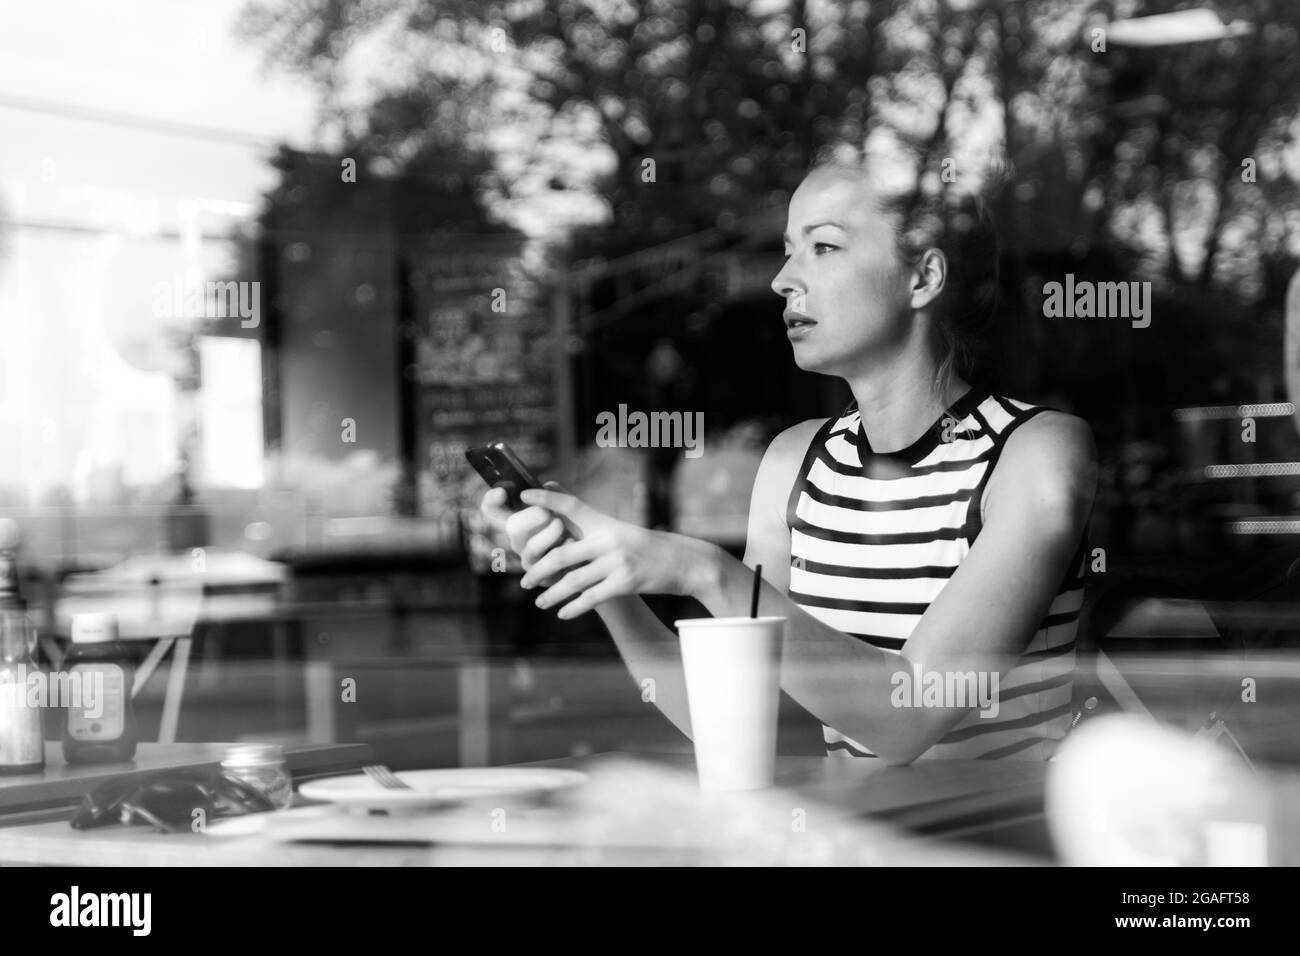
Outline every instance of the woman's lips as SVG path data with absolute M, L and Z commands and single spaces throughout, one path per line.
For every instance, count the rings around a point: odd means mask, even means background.
M 783 316 L 786 324 L 788 337 L 793 340 L 803 338 L 816 323 L 811 317 L 794 311 L 787 310 Z

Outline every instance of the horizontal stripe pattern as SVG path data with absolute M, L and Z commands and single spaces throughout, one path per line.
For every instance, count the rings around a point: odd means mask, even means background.
M 842 497 L 848 500 L 890 502 L 892 507 L 909 508 L 915 499 L 936 495 L 952 495 L 973 490 L 988 463 L 988 457 L 950 462 L 951 467 L 944 469 L 936 468 L 927 474 L 914 473 L 908 477 L 893 479 L 862 476 L 859 465 L 856 474 L 849 471 L 848 466 L 830 467 L 826 456 L 818 456 L 813 462 L 806 479 L 822 493 Z
M 836 629 L 896 655 L 967 554 L 980 527 L 979 500 L 1009 432 L 1043 408 L 974 389 L 951 407 L 917 442 L 900 452 L 877 454 L 871 450 L 855 406 L 822 427 L 808 451 L 790 497 L 791 541 L 790 598 L 813 616 Z M 1073 572 L 1066 578 L 1017 664 L 999 682 L 995 716 L 983 716 L 975 708 L 923 755 L 921 759 L 1050 759 L 1068 726 L 1072 702 L 1077 624 L 1083 601 L 1084 545 L 1081 540 Z M 870 748 L 828 727 L 823 727 L 828 755 L 849 757 L 872 756 Z

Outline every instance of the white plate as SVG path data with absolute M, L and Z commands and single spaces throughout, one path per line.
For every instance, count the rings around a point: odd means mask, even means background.
M 285 843 L 304 842 L 384 844 L 426 842 L 432 844 L 553 845 L 575 842 L 578 819 L 572 812 L 552 807 L 500 810 L 489 805 L 444 807 L 378 815 L 360 814 L 338 805 L 311 805 L 280 812 L 256 813 L 214 821 L 203 831 L 212 838 L 262 838 Z
M 585 773 L 571 770 L 517 767 L 398 771 L 395 775 L 414 789 L 408 791 L 387 789 L 365 774 L 305 782 L 298 790 L 305 797 L 359 810 L 415 809 L 482 799 L 495 799 L 537 796 L 579 784 L 589 779 Z

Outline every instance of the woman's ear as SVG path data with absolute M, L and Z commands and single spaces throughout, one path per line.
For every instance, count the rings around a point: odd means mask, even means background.
M 943 290 L 947 274 L 947 264 L 945 255 L 937 248 L 927 248 L 917 259 L 912 270 L 911 305 L 913 309 L 923 308 L 933 302 Z

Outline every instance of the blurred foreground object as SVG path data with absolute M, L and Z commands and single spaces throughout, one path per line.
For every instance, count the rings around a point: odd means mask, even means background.
M 672 768 L 631 758 L 618 758 L 589 769 L 590 782 L 565 794 L 559 804 L 567 822 L 563 828 L 565 843 L 590 849 L 575 863 L 617 863 L 610 851 L 638 846 L 685 855 L 680 860 L 703 865 L 782 866 L 887 866 L 1032 865 L 1037 861 L 1000 851 L 920 840 L 884 823 L 856 818 L 850 812 L 782 787 L 754 791 L 702 792 L 694 769 Z
M 1069 736 L 1049 768 L 1046 792 L 1047 820 L 1058 852 L 1064 864 L 1087 866 L 1217 866 L 1266 865 L 1269 861 L 1270 795 L 1245 765 L 1228 752 L 1210 743 L 1136 715 L 1113 715 L 1090 720 Z

